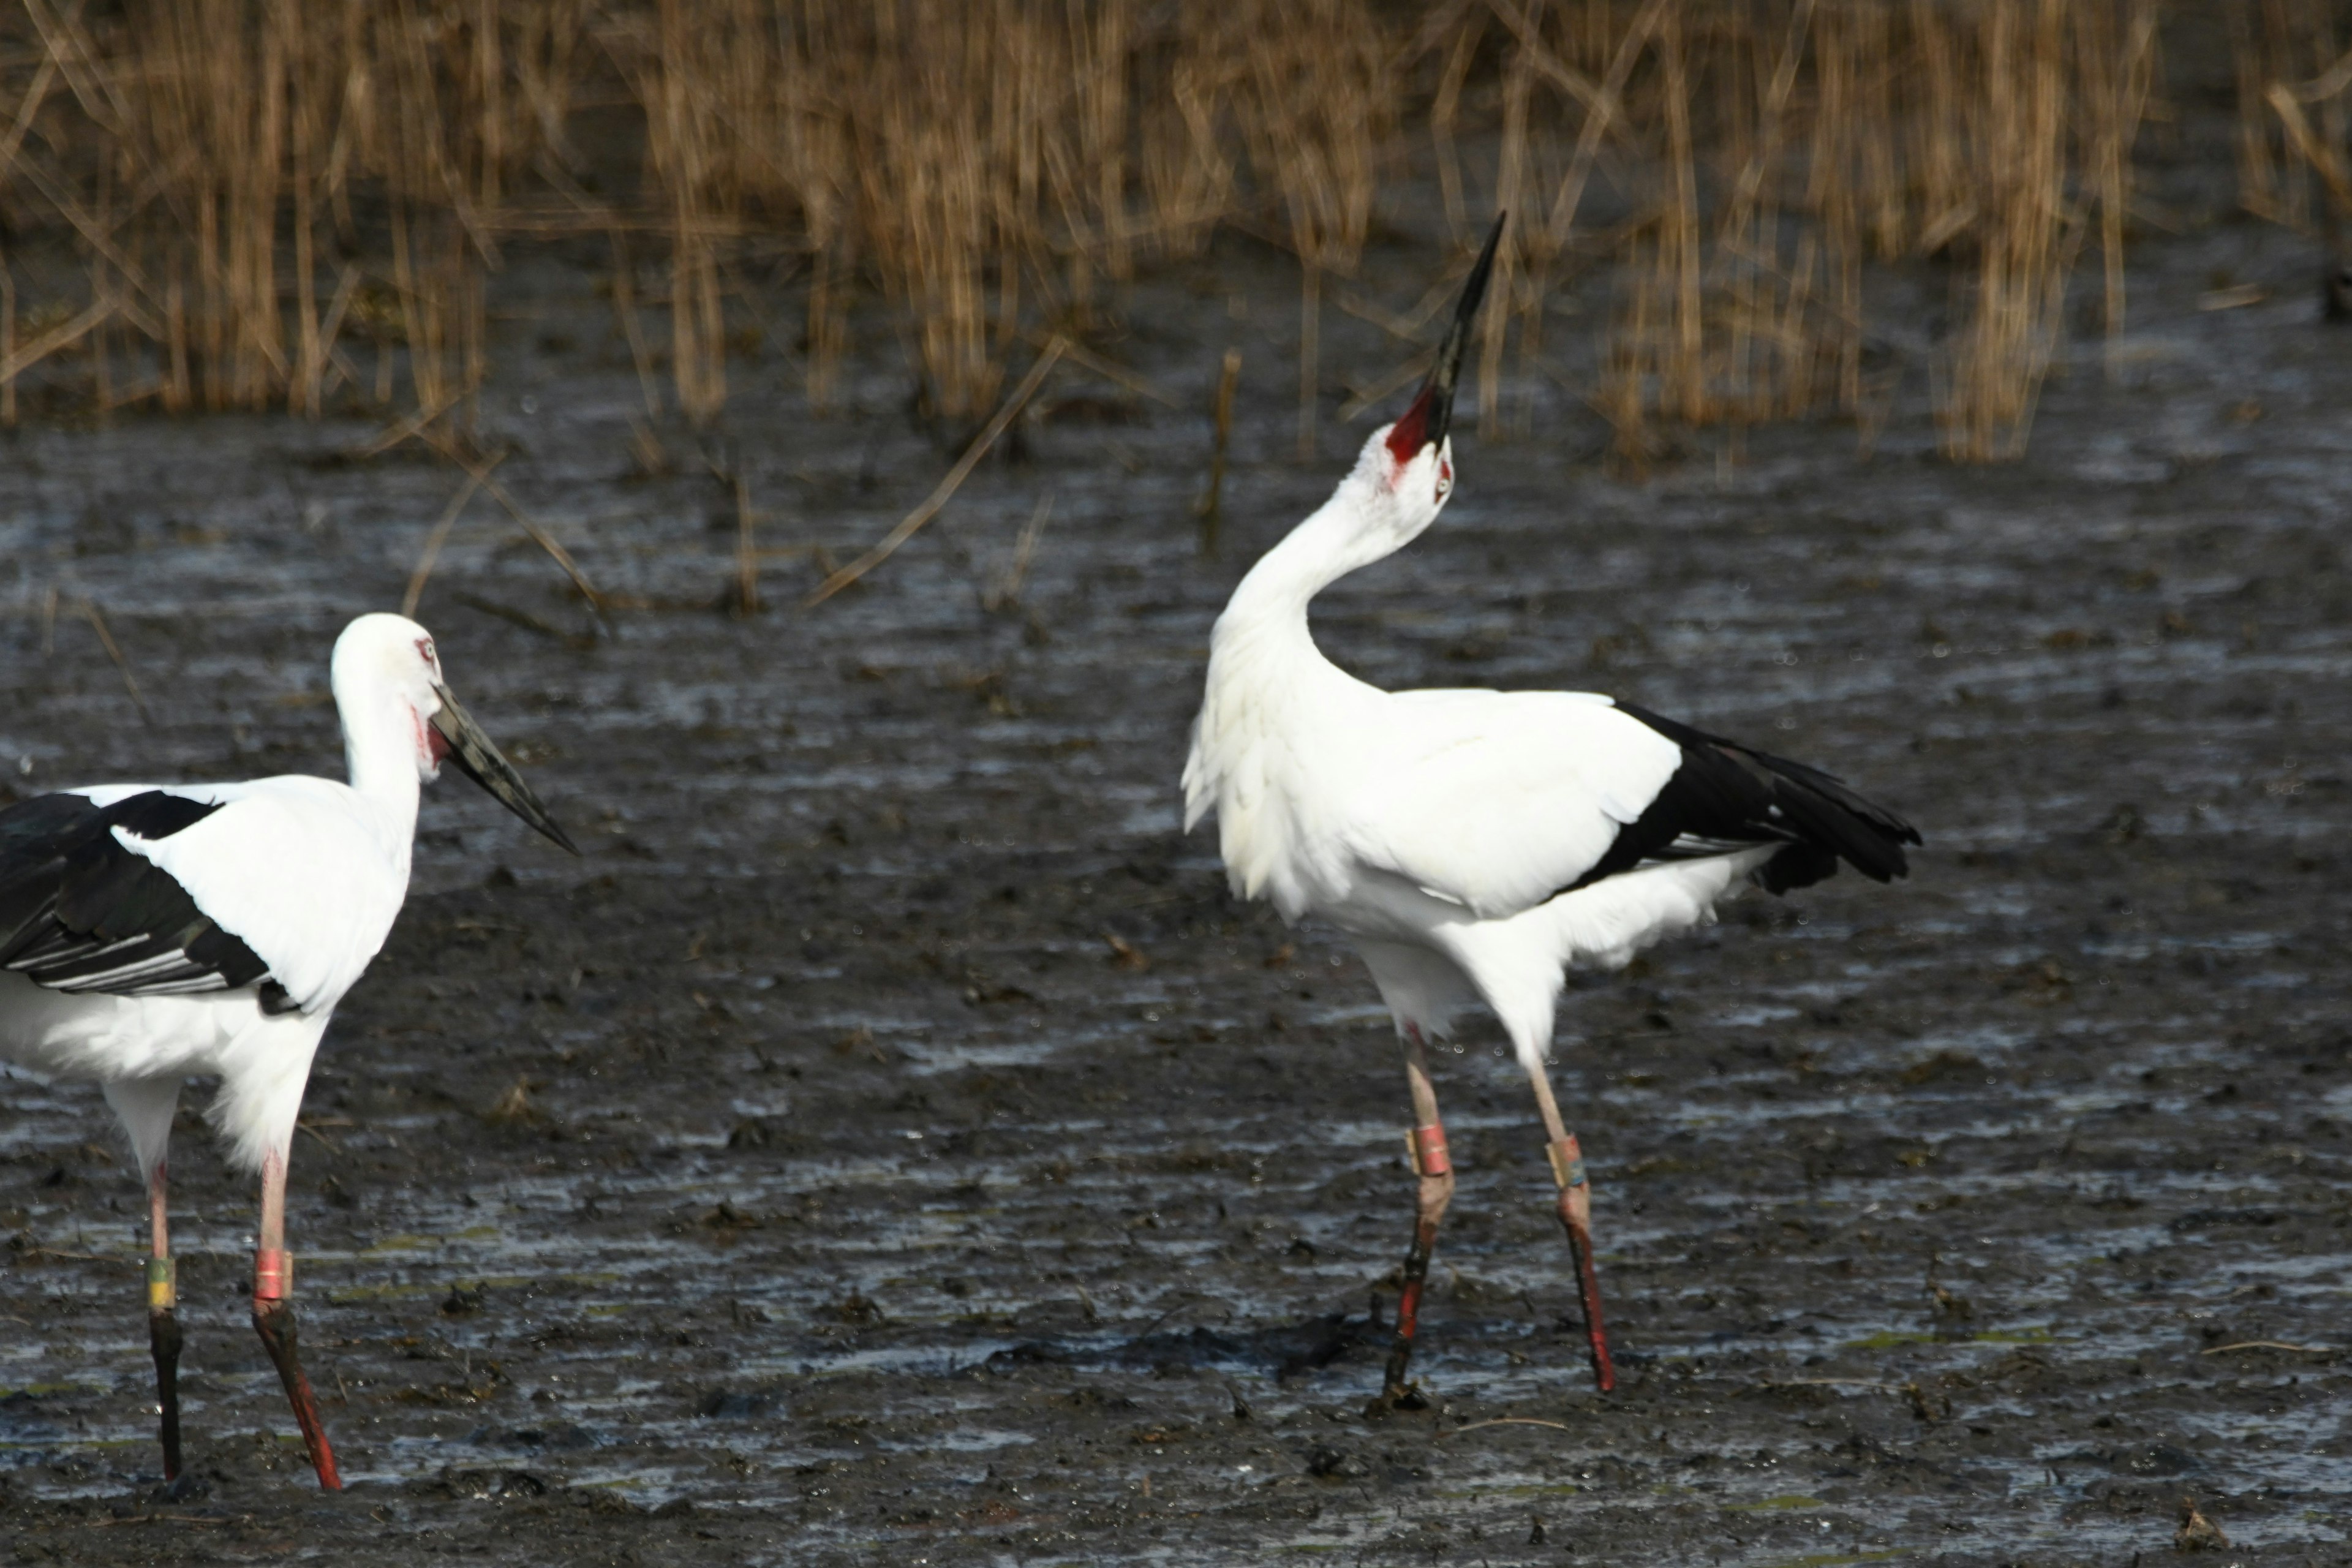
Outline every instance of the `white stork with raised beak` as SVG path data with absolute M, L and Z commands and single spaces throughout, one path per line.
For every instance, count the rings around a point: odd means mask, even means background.
M 1465 1007 L 1483 1004 L 1501 1021 L 1532 1084 L 1577 1272 L 1597 1384 L 1614 1386 L 1590 1235 L 1590 1185 L 1577 1141 L 1565 1127 L 1546 1071 L 1559 996 L 1570 966 L 1619 967 L 1647 944 L 1713 919 L 1713 906 L 1748 881 L 1779 894 L 1832 875 L 1841 860 L 1881 883 L 1904 874 L 1916 829 L 1824 773 L 1720 739 L 1601 694 L 1479 689 L 1381 690 L 1335 667 L 1315 646 L 1308 605 L 1332 582 L 1402 550 L 1434 521 L 1455 484 L 1448 426 L 1461 361 L 1503 228 L 1499 218 L 1471 273 L 1430 375 L 1403 416 L 1373 433 L 1329 500 L 1255 563 L 1214 626 L 1204 697 L 1182 778 L 1187 830 L 1213 810 L 1228 879 L 1237 896 L 1270 899 L 1287 921 L 1318 916 L 1347 933 L 1368 965 L 1402 1038 L 1415 1123 L 1407 1139 L 1419 1198 L 1382 1398 L 1391 1405 L 1412 1397 L 1405 1378 L 1429 1258 L 1454 1184 L 1424 1048 Z

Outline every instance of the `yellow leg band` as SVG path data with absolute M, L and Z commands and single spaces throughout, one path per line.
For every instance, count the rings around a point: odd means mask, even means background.
M 175 1270 L 174 1260 L 169 1258 L 149 1258 L 146 1264 L 146 1277 L 149 1305 L 152 1313 L 173 1311 L 176 1307 Z

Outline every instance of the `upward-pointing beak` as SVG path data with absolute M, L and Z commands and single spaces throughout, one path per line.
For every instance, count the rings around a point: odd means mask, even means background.
M 434 683 L 442 706 L 429 722 L 447 745 L 447 756 L 467 775 L 532 827 L 576 857 L 580 851 L 527 784 L 444 684 Z
M 1422 445 L 1442 447 L 1447 437 L 1459 374 L 1469 340 L 1470 329 L 1483 300 L 1507 214 L 1499 214 L 1466 279 L 1452 321 L 1437 353 L 1436 360 L 1413 405 L 1423 413 Z

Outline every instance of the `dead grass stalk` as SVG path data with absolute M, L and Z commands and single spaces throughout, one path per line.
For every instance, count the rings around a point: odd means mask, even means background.
M 1609 411 L 1627 456 L 1656 448 L 1661 425 L 1742 424 L 1833 408 L 1859 416 L 1876 395 L 1868 261 L 1926 253 L 1952 260 L 1958 325 L 1937 365 L 1947 449 L 1967 459 L 2013 455 L 2056 352 L 2074 261 L 2097 240 L 2108 331 L 2119 331 L 2134 142 L 2161 77 L 2156 0 L 1465 0 L 1423 8 L 1362 0 L 1229 0 L 1216 6 L 1111 0 L 129 0 L 110 7 L 0 0 L 0 422 L 16 418 L 22 391 L 110 405 L 382 412 L 394 440 L 468 417 L 488 365 L 486 297 L 509 247 L 562 236 L 611 235 L 615 317 L 644 383 L 647 420 L 721 418 L 731 357 L 762 340 L 758 278 L 796 279 L 806 308 L 799 354 L 811 403 L 832 403 L 863 300 L 877 300 L 908 349 L 925 413 L 958 439 L 998 408 L 1019 345 L 1055 334 L 1077 355 L 1140 266 L 1195 255 L 1223 223 L 1286 246 L 1299 265 L 1298 448 L 1316 449 L 1324 297 L 1354 273 L 1387 185 L 1432 174 L 1450 232 L 1465 245 L 1493 205 L 1516 211 L 1479 343 L 1479 406 L 1489 434 L 1529 433 L 1560 291 L 1599 268 L 1616 277 L 1618 300 L 1594 404 Z M 2325 0 L 2230 7 L 2242 86 L 2241 182 L 2249 207 L 2288 223 L 2311 219 L 2306 163 L 2323 175 L 2323 222 L 2345 206 L 2346 62 Z M 641 294 L 632 243 L 667 248 L 667 276 Z

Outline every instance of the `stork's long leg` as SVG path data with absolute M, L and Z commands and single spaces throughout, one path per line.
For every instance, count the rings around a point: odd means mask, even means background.
M 1591 1190 L 1577 1140 L 1566 1131 L 1544 1064 L 1538 1058 L 1530 1065 L 1529 1076 L 1548 1136 L 1547 1153 L 1559 1188 L 1558 1211 L 1566 1230 L 1577 1276 L 1597 1387 L 1603 1393 L 1612 1391 L 1615 1381 L 1601 1310 L 1590 1225 Z
M 315 1398 L 299 1361 L 296 1323 L 290 1304 L 291 1258 L 284 1245 L 286 1153 L 274 1149 L 265 1157 L 260 1230 L 256 1262 L 252 1308 L 254 1324 L 278 1373 L 305 1442 L 308 1453 L 324 1489 L 340 1490 L 342 1485 Z
M 1403 1282 L 1397 1310 L 1395 1342 L 1386 1366 L 1381 1403 L 1392 1405 L 1406 1398 L 1411 1389 L 1405 1376 L 1413 1347 L 1418 1310 L 1439 1226 L 1454 1193 L 1454 1180 L 1422 1037 L 1417 1027 L 1408 1023 L 1404 1031 L 1407 1075 L 1416 1124 L 1408 1135 L 1408 1152 L 1417 1180 L 1414 1236 L 1403 1266 Z
M 183 1467 L 177 1384 L 177 1366 L 184 1342 L 177 1318 L 175 1270 L 169 1246 L 166 1164 L 159 1160 L 150 1173 L 151 1253 L 146 1270 L 152 1352 L 156 1370 L 164 1477 L 167 1481 L 177 1479 Z
M 151 1254 L 146 1268 L 151 1347 L 155 1365 L 165 1479 L 177 1480 L 183 1468 L 176 1373 L 183 1343 L 176 1310 L 175 1272 L 169 1245 L 166 1166 L 171 1130 L 180 1091 L 180 1079 L 167 1076 L 110 1079 L 102 1089 L 131 1142 L 140 1168 L 145 1173 L 150 1206 Z

